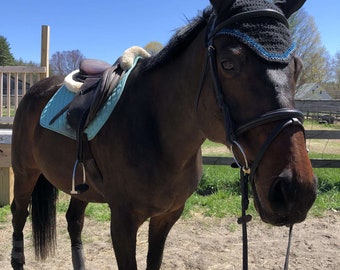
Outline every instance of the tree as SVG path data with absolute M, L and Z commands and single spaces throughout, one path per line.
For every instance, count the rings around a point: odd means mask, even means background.
M 334 62 L 335 78 L 336 81 L 338 86 L 340 86 L 340 51 L 338 51 L 335 56 Z
M 28 62 L 23 60 L 22 58 L 18 58 L 20 59 L 16 59 L 14 64 L 16 65 L 14 66 L 25 66 L 40 67 L 40 64 L 36 63 L 32 61 L 28 61 Z
M 151 56 L 152 56 L 158 53 L 163 47 L 163 45 L 161 43 L 153 41 L 154 42 L 150 42 L 143 48 L 148 52 L 149 52 Z
M 331 59 L 326 49 L 321 42 L 320 34 L 317 28 L 313 17 L 309 15 L 302 9 L 292 15 L 289 21 L 291 28 L 292 37 L 297 47 L 296 51 L 298 55 L 302 58 L 304 64 L 304 68 L 300 77 L 299 81 L 299 85 L 306 83 L 324 82 L 330 79 L 331 73 Z
M 13 65 L 15 64 L 15 60 L 11 52 L 10 51 L 10 46 L 5 37 L 1 36 L 0 37 L 0 66 L 6 66 Z
M 73 50 L 71 51 L 61 51 L 63 52 L 58 51 L 51 56 L 50 62 L 51 74 L 64 76 L 75 70 L 79 68 L 79 62 L 85 58 L 83 54 L 78 50 Z

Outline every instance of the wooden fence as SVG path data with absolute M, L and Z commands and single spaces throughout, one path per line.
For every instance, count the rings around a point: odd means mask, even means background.
M 36 82 L 41 79 L 49 76 L 49 49 L 50 29 L 48 25 L 43 25 L 41 32 L 41 67 L 29 66 L 0 66 L 0 123 L 12 123 L 15 110 L 17 109 L 19 102 L 21 98 L 32 85 Z
M 13 118 L 15 110 L 17 109 L 19 101 L 29 88 L 35 83 L 46 76 L 47 72 L 47 67 L 17 66 L 0 66 L 0 104 L 3 104 L 0 107 L 0 122 L 11 122 Z
M 323 115 L 327 115 L 335 118 L 335 120 L 340 121 L 340 99 L 334 99 L 330 100 L 295 100 L 295 107 L 305 113 L 306 118 L 312 118 L 317 119 Z
M 2 127 L 12 124 L 15 112 L 18 106 L 20 99 L 34 83 L 41 79 L 49 76 L 49 51 L 50 29 L 48 25 L 43 25 L 41 32 L 41 67 L 23 66 L 0 66 L 0 126 Z M 11 166 L 11 139 L 12 131 L 9 129 L 0 129 L 0 207 L 11 202 L 13 198 L 13 174 Z
M 307 130 L 306 133 L 306 138 L 309 139 L 340 139 L 340 130 Z M 320 159 L 312 158 L 311 161 L 313 168 L 340 168 L 340 159 L 323 159 L 325 158 Z M 220 157 L 208 156 L 204 156 L 203 159 L 203 164 L 208 165 L 230 165 L 234 162 L 233 158 L 229 157 Z
M 340 99 L 333 99 L 329 100 L 295 100 L 295 107 L 303 112 L 307 113 L 308 112 L 321 112 L 336 113 L 340 113 Z
M 18 108 L 18 105 L 21 98 L 32 85 L 38 81 L 49 76 L 49 59 L 50 37 L 50 27 L 47 25 L 43 25 L 41 29 L 41 49 L 40 53 L 41 57 L 40 63 L 40 67 L 30 66 L 0 66 L 0 124 L 8 123 L 12 123 L 15 110 Z

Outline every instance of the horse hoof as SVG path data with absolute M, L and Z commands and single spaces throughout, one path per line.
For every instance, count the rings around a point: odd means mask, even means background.
M 16 262 L 12 260 L 11 263 L 13 269 L 16 270 L 24 270 L 23 264 L 21 263 Z

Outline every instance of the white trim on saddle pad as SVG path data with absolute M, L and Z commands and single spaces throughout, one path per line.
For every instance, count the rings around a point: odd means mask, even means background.
M 120 59 L 120 67 L 125 71 L 129 70 L 133 65 L 135 59 L 138 57 L 146 58 L 150 57 L 150 54 L 144 49 L 140 47 L 136 46 L 133 46 L 128 49 L 124 51 Z M 73 78 L 78 72 L 79 74 L 79 69 L 77 69 L 72 72 L 66 76 L 64 80 L 64 84 L 69 91 L 76 93 L 78 93 L 83 83 L 75 80 Z

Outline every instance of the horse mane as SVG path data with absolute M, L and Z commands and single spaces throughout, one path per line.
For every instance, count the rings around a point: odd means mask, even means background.
M 169 41 L 165 47 L 155 55 L 145 60 L 143 66 L 142 71 L 146 72 L 160 67 L 167 63 L 181 54 L 184 50 L 202 30 L 206 26 L 209 19 L 214 10 L 209 6 L 203 10 L 199 15 L 192 19 L 188 20 L 188 24 L 178 29 L 174 35 Z

